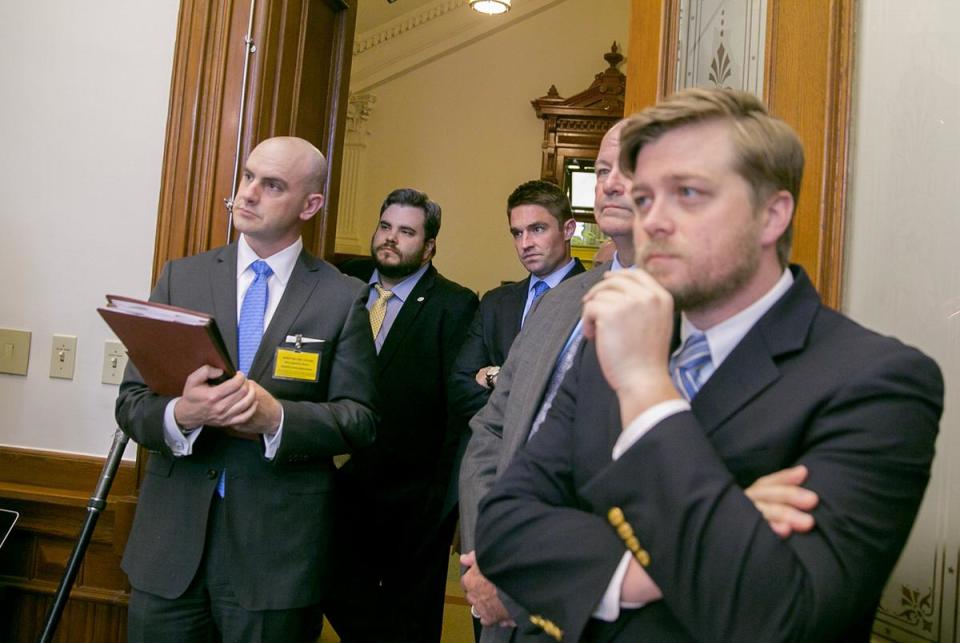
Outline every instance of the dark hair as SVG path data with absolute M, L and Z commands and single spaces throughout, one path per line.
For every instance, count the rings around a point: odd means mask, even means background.
M 750 93 L 726 89 L 691 88 L 677 93 L 631 117 L 621 132 L 620 168 L 628 177 L 634 174 L 637 156 L 644 146 L 656 140 L 668 131 L 694 124 L 717 121 L 730 123 L 733 143 L 737 159 L 736 171 L 750 185 L 755 206 L 779 190 L 786 190 L 792 195 L 795 207 L 798 200 L 804 165 L 803 149 L 798 137 L 789 125 L 769 114 L 761 101 Z M 777 253 L 780 264 L 785 266 L 788 260 L 792 238 L 792 221 L 777 242 Z
M 439 232 L 441 224 L 441 206 L 430 199 L 426 193 L 410 188 L 395 189 L 386 197 L 381 206 L 380 211 L 381 216 L 386 209 L 392 205 L 400 205 L 418 208 L 423 210 L 425 217 L 424 226 L 425 240 L 435 239 Z
M 573 214 L 569 200 L 560 187 L 555 184 L 541 180 L 533 180 L 524 183 L 517 187 L 510 195 L 507 202 L 507 212 L 508 220 L 513 209 L 522 205 L 538 205 L 547 210 L 557 221 L 561 229 L 565 222 L 573 218 Z

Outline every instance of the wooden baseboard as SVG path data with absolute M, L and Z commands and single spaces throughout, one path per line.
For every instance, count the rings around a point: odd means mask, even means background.
M 20 519 L 0 553 L 0 641 L 34 642 L 42 631 L 51 602 L 88 512 L 87 506 L 104 464 L 104 458 L 7 447 L 0 449 L 0 507 L 19 511 Z M 59 626 L 56 641 L 126 641 L 126 606 L 130 588 L 120 568 L 120 560 L 131 525 L 136 502 L 136 468 L 133 462 L 122 462 L 114 480 L 106 508 L 102 511 Z

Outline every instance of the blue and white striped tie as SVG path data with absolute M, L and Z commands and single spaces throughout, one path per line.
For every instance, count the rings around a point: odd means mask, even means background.
M 704 368 L 711 363 L 711 353 L 705 334 L 701 333 L 690 334 L 679 352 L 670 359 L 669 365 L 670 375 L 677 390 L 689 401 L 693 399 L 703 384 Z

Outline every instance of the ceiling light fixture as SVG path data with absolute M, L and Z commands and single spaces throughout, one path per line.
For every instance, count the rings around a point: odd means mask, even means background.
M 511 7 L 511 0 L 469 0 L 469 4 L 472 9 L 480 13 L 491 15 L 501 14 L 507 12 Z

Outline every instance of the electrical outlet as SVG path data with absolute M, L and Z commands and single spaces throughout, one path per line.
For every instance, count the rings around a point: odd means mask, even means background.
M 77 337 L 68 335 L 54 335 L 51 354 L 50 373 L 50 378 L 73 379 L 75 367 L 77 342 Z
M 104 345 L 104 349 L 102 373 L 102 383 L 120 385 L 128 358 L 124 346 L 120 341 L 114 340 L 107 340 Z
M 31 332 L 11 329 L 0 329 L 0 373 L 6 373 L 20 375 L 27 375 L 31 337 Z

